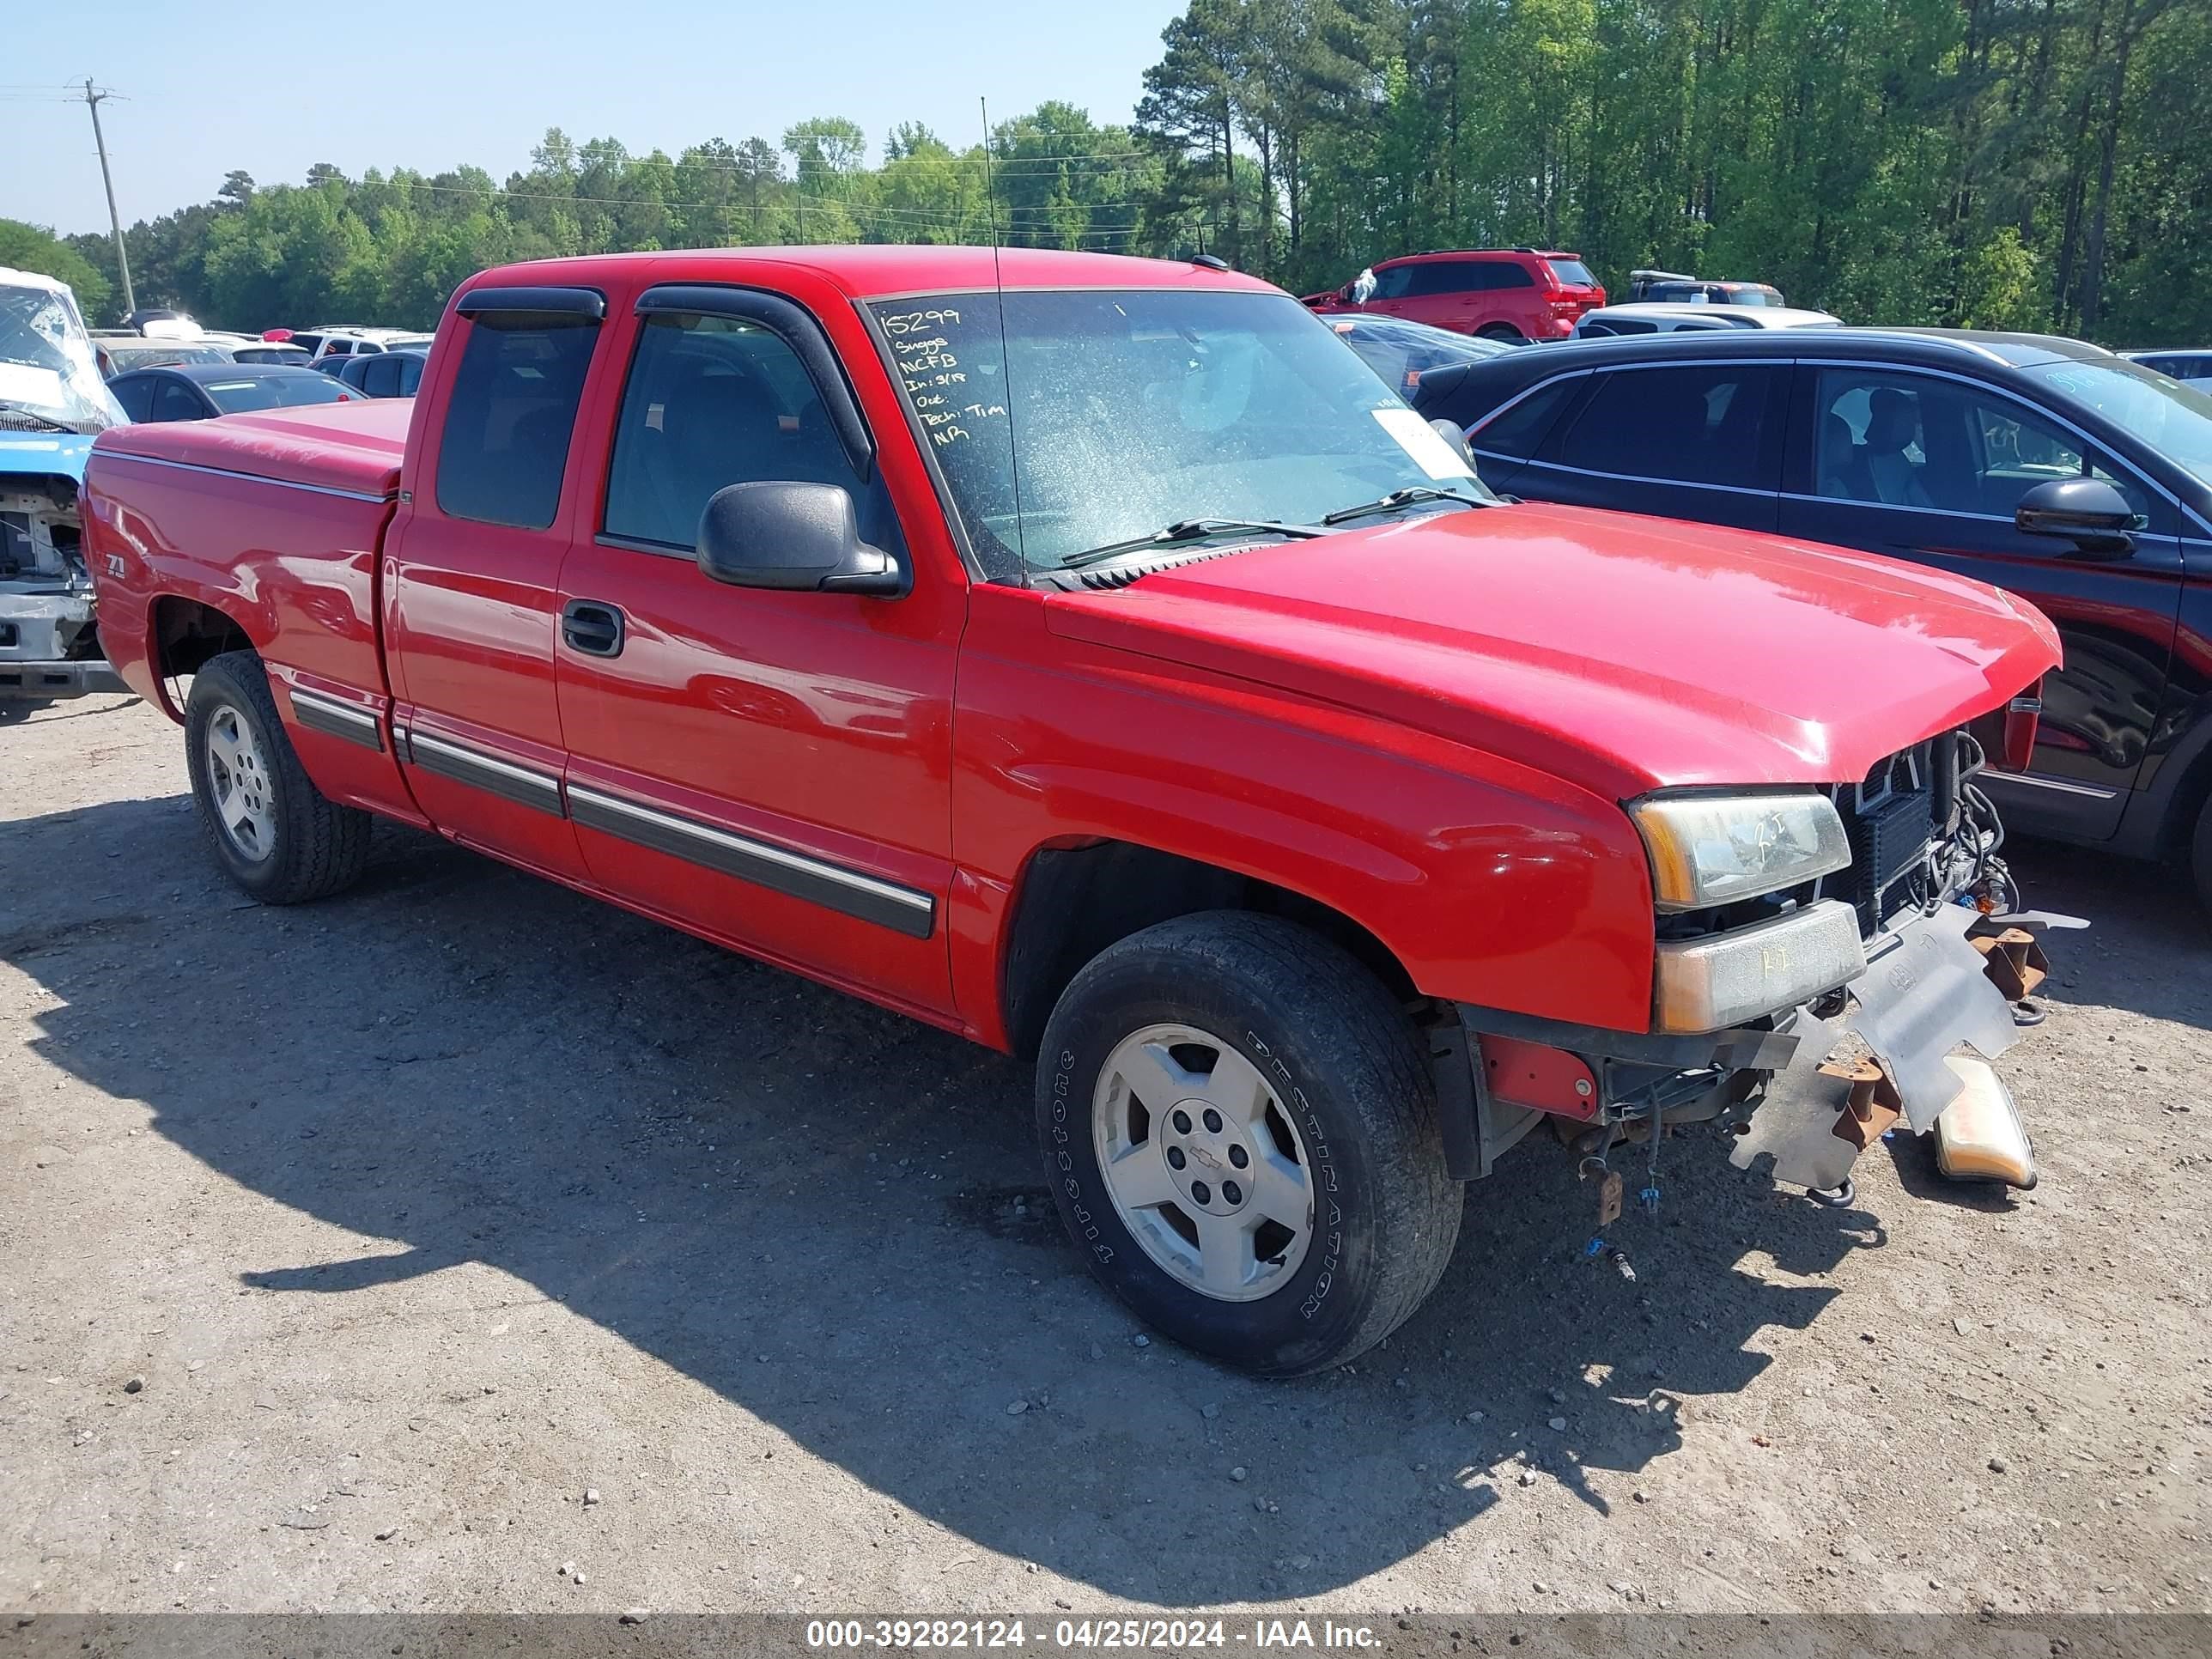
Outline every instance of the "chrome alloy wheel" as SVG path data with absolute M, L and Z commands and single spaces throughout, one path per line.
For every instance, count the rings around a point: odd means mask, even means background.
M 1114 1047 L 1099 1074 L 1092 1109 L 1093 1146 L 1120 1218 L 1154 1263 L 1194 1291 L 1224 1301 L 1251 1301 L 1275 1292 L 1297 1271 L 1313 1235 L 1314 1193 L 1310 1164 L 1291 1115 L 1257 1068 L 1229 1042 L 1194 1027 L 1170 1023 L 1140 1028 Z
M 216 708 L 206 728 L 205 757 L 215 815 L 226 840 L 239 855 L 257 863 L 274 854 L 276 830 L 273 787 L 251 726 L 237 708 L 225 705 Z

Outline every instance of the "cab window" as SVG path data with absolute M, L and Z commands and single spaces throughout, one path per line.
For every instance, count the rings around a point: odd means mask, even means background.
M 471 319 L 441 436 L 435 491 L 439 511 L 455 518 L 530 529 L 547 529 L 556 516 L 575 416 L 599 330 L 595 318 L 562 313 L 488 311 Z
M 836 484 L 852 497 L 864 541 L 887 532 L 872 521 L 870 495 L 855 471 L 801 362 L 777 333 L 745 318 L 665 312 L 647 316 L 641 328 L 615 432 L 603 526 L 607 536 L 688 553 L 696 546 L 699 522 L 708 501 L 719 489 L 739 483 L 790 481 Z

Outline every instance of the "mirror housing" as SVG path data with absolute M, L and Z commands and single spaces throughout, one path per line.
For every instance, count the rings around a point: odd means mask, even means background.
M 1464 460 L 1480 481 L 1478 464 L 1465 432 L 1456 422 L 1439 417 L 1430 421 L 1429 425 L 1458 457 Z
M 2133 532 L 2141 527 L 2137 516 L 2118 489 L 2102 479 L 2083 476 L 2048 481 L 2031 487 L 2015 507 L 2014 524 L 2022 533 L 2070 540 L 2079 553 L 2096 557 L 2119 558 L 2134 550 Z
M 884 598 L 900 598 L 912 587 L 910 574 L 895 556 L 860 541 L 850 495 L 842 487 L 815 483 L 776 480 L 728 485 L 713 495 L 702 516 L 696 547 L 698 568 L 711 579 L 732 586 L 773 590 L 847 592 Z

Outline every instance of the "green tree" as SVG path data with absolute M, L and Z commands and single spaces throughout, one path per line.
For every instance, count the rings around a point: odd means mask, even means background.
M 9 219 L 0 219 L 0 265 L 49 276 L 70 285 L 88 323 L 108 313 L 111 289 L 106 277 L 76 248 L 55 236 L 50 229 Z

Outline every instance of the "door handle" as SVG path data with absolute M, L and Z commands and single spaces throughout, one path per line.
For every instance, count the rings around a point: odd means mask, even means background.
M 566 603 L 562 612 L 562 637 L 571 649 L 583 654 L 611 658 L 621 654 L 626 634 L 623 614 L 618 607 L 601 602 L 577 599 Z

